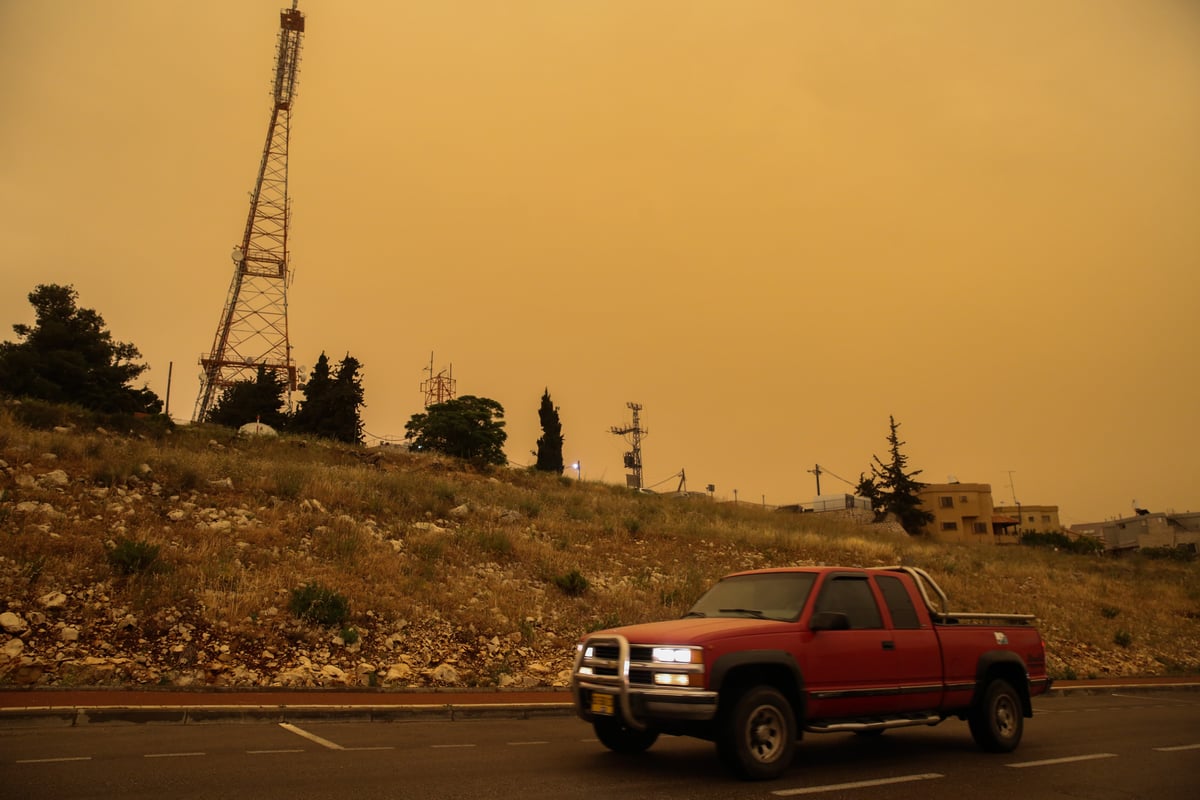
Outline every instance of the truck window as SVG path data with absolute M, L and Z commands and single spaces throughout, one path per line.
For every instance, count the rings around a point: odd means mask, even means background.
M 851 629 L 869 629 L 882 628 L 882 619 L 876 602 L 866 576 L 836 576 L 824 583 L 815 607 L 815 612 L 827 611 L 844 613 L 848 616 Z
M 891 576 L 877 576 L 876 580 L 883 595 L 885 603 L 888 608 L 894 629 L 917 629 L 921 627 L 919 618 L 906 588 L 899 578 Z
M 759 573 L 726 578 L 716 584 L 698 600 L 688 613 L 688 616 L 717 617 L 754 617 L 784 621 L 796 621 L 805 605 L 816 577 L 815 573 L 803 572 L 777 572 L 773 573 Z

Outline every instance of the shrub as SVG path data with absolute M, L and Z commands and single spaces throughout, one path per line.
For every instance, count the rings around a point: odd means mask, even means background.
M 349 606 L 346 597 L 318 584 L 310 582 L 304 586 L 293 590 L 289 602 L 289 609 L 298 618 L 330 627 L 344 624 L 349 615 Z
M 555 576 L 552 582 L 565 594 L 572 597 L 579 596 L 586 592 L 589 587 L 589 582 L 577 569 L 573 569 L 572 571 L 564 575 Z
M 1139 549 L 1139 554 L 1147 558 L 1162 560 L 1169 560 L 1187 562 L 1196 560 L 1197 554 L 1195 550 L 1183 547 L 1161 546 L 1163 547 L 1148 547 Z
M 360 638 L 359 632 L 354 627 L 346 627 L 341 630 L 340 637 L 346 646 L 347 645 L 352 646 L 358 642 Z
M 1063 533 L 1026 533 L 1021 535 L 1020 540 L 1021 545 L 1051 548 L 1066 552 L 1078 554 L 1094 554 L 1103 552 L 1104 546 L 1100 540 L 1084 536 L 1073 538 Z
M 115 571 L 126 576 L 147 572 L 154 568 L 158 560 L 160 549 L 158 545 L 154 545 L 144 541 L 137 541 L 122 537 L 108 553 L 108 561 Z
M 1123 648 L 1128 648 L 1132 643 L 1133 638 L 1130 632 L 1123 630 L 1119 630 L 1115 635 L 1113 640 L 1115 644 Z
M 1115 619 L 1119 614 L 1121 609 L 1107 605 L 1102 605 L 1100 608 L 1100 612 L 1103 617 L 1107 619 Z

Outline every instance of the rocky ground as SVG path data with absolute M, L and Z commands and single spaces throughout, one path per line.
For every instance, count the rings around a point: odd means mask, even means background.
M 243 619 L 216 623 L 202 592 L 174 604 L 138 603 L 125 579 L 106 568 L 76 570 L 72 580 L 41 572 L 40 560 L 13 548 L 21 537 L 36 537 L 65 558 L 91 541 L 87 558 L 104 560 L 96 540 L 72 532 L 100 520 L 107 537 L 131 536 L 146 519 L 183 541 L 190 531 L 216 532 L 239 548 L 254 549 L 252 532 L 289 526 L 294 515 L 315 514 L 332 518 L 316 500 L 302 500 L 268 512 L 231 499 L 232 481 L 218 476 L 190 493 L 164 490 L 150 464 L 140 464 L 117 485 L 100 485 L 76 465 L 59 463 L 51 453 L 23 453 L 17 462 L 10 447 L 0 465 L 0 687 L 126 686 L 160 687 L 376 687 L 388 689 L 447 687 L 529 688 L 567 686 L 574 642 L 582 630 L 578 616 L 560 615 L 545 585 L 513 572 L 512 565 L 485 561 L 465 567 L 464 604 L 488 597 L 480 587 L 504 585 L 529 598 L 529 616 L 506 617 L 493 608 L 494 626 L 452 619 L 426 607 L 403 618 L 368 610 L 355 616 L 352 628 L 325 628 L 298 619 L 288 609 L 288 589 L 278 589 Z M 1192 636 L 1145 648 L 1140 630 L 1130 645 L 1089 645 L 1060 620 L 1043 619 L 1039 625 L 1048 643 L 1048 661 L 1052 676 L 1077 678 L 1163 674 L 1164 669 L 1193 671 L 1200 662 L 1200 646 Z M 483 512 L 462 505 L 444 518 L 405 521 L 406 530 L 438 536 Z M 370 517 L 335 522 L 366 531 L 401 553 L 405 539 Z M 608 575 L 594 575 L 594 584 L 619 594 L 634 566 L 616 562 Z M 496 526 L 533 529 L 520 511 L 491 508 Z M 301 557 L 313 561 L 310 540 L 295 542 Z M 759 565 L 750 551 L 739 567 Z
M 0 554 L 0 685 L 12 686 L 331 687 L 351 686 L 388 688 L 478 686 L 523 688 L 567 685 L 574 636 L 532 619 L 502 634 L 482 632 L 426 612 L 420 619 L 385 619 L 369 610 L 355 620 L 352 635 L 302 622 L 284 608 L 270 605 L 235 627 L 211 622 L 202 602 L 141 615 L 119 601 L 114 578 L 58 586 L 25 598 L 22 586 L 30 580 L 29 565 Z M 11 465 L 0 460 L 0 470 L 21 495 L 48 499 L 13 499 L 14 492 L 0 493 L 0 518 L 20 522 L 23 530 L 54 539 L 63 536 L 58 531 L 103 510 L 107 517 L 132 516 L 147 504 L 172 523 L 234 533 L 257 525 L 253 511 L 220 505 L 214 499 L 167 497 L 146 466 L 122 488 L 90 487 L 61 469 L 45 469 L 52 460 L 43 456 L 40 464 Z M 452 519 L 415 524 L 441 531 L 457 523 Z M 536 645 L 519 628 L 531 631 L 538 624 Z M 312 507 L 309 501 L 296 505 L 296 514 Z M 486 572 L 499 566 L 485 563 L 475 568 Z

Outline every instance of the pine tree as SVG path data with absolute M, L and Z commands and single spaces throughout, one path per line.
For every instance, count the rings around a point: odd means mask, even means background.
M 149 388 L 134 389 L 127 386 L 149 367 L 135 362 L 142 356 L 134 345 L 114 341 L 101 316 L 95 310 L 76 307 L 77 293 L 74 287 L 41 283 L 27 296 L 35 311 L 36 323 L 32 326 L 17 323 L 13 329 L 24 342 L 0 342 L 0 389 L 10 395 L 34 398 L 56 403 L 70 403 L 100 412 L 131 413 L 135 412 L 160 413 L 163 404 Z
M 890 432 L 888 437 L 890 458 L 887 464 L 874 455 L 874 462 L 871 466 L 873 483 L 877 492 L 876 511 L 894 514 L 905 531 L 911 535 L 919 535 L 927 524 L 933 521 L 934 515 L 922 509 L 919 493 L 924 484 L 915 480 L 922 470 L 906 471 L 908 460 L 900 448 L 906 443 L 898 439 L 899 424 L 889 415 Z
M 347 443 L 363 443 L 363 425 L 359 409 L 365 406 L 363 388 L 359 372 L 361 365 L 357 359 L 347 354 L 339 364 L 329 399 L 330 413 L 330 438 Z
M 289 426 L 291 432 L 320 435 L 322 421 L 328 414 L 326 403 L 332 384 L 328 358 L 323 351 L 301 389 L 305 397 L 298 405 Z
M 225 390 L 215 405 L 210 409 L 206 418 L 208 422 L 237 428 L 252 422 L 260 422 L 280 431 L 287 425 L 287 416 L 284 410 L 287 385 L 285 379 L 276 372 L 259 366 L 255 381 L 238 381 Z
M 349 354 L 338 364 L 336 373 L 331 374 L 327 356 L 323 351 L 303 389 L 305 397 L 289 425 L 289 430 L 348 443 L 363 443 L 363 431 L 360 410 L 365 404 L 360 374 L 360 362 Z
M 535 470 L 550 472 L 562 475 L 564 469 L 563 452 L 564 440 L 558 408 L 553 405 L 547 387 L 542 397 L 539 412 L 542 435 L 537 441 Z

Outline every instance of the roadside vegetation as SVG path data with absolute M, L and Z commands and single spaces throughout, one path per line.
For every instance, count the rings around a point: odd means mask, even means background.
M 33 401 L 0 404 L 0 611 L 27 614 L 55 592 L 68 596 L 67 604 L 102 597 L 87 613 L 114 616 L 122 611 L 138 621 L 130 648 L 145 647 L 183 615 L 212 638 L 279 653 L 293 640 L 335 637 L 367 658 L 393 630 L 435 619 L 467 642 L 511 638 L 540 653 L 568 654 L 577 636 L 590 629 L 682 615 L 709 583 L 730 571 L 780 565 L 921 566 L 949 593 L 953 611 L 1033 612 L 1048 643 L 1051 674 L 1057 679 L 1200 672 L 1200 564 L 1138 555 L 1121 559 L 1034 546 L 978 547 L 910 537 L 893 525 L 860 525 L 833 515 L 769 513 L 754 505 L 636 494 L 621 487 L 566 479 L 552 472 L 501 467 L 397 448 L 372 448 L 302 436 L 244 437 L 217 425 L 171 426 L 158 417 L 119 418 Z M 458 663 L 465 684 L 494 685 L 502 673 L 519 665 Z

